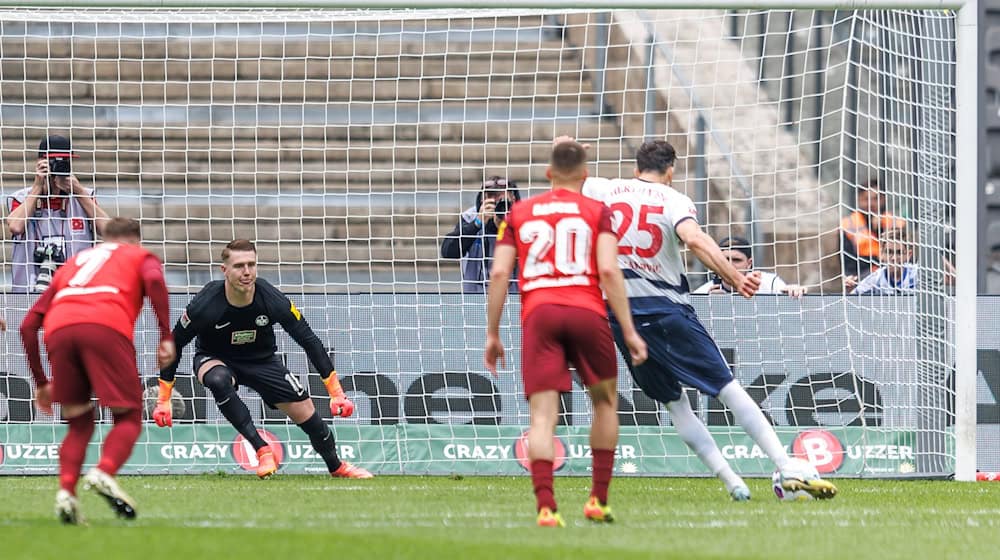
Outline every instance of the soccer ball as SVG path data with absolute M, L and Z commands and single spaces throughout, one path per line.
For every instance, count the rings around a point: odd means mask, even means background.
M 802 459 L 792 458 L 783 470 L 776 470 L 772 476 L 772 486 L 776 496 L 782 501 L 803 501 L 812 500 L 813 496 L 804 490 L 796 488 L 796 482 L 803 482 L 820 479 L 818 471 L 812 464 Z

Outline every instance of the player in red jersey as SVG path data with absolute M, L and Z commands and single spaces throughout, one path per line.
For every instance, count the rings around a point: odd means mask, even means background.
M 504 348 L 499 335 L 499 324 L 514 263 L 518 260 L 522 329 L 522 377 L 530 413 L 529 458 L 540 526 L 564 526 L 553 493 L 554 433 L 559 411 L 559 393 L 572 390 L 568 365 L 572 363 L 594 406 L 590 438 L 593 460 L 593 482 L 591 495 L 583 510 L 586 518 L 607 523 L 613 520 L 607 497 L 618 437 L 617 396 L 617 361 L 601 287 L 615 316 L 630 318 L 622 326 L 633 362 L 646 360 L 646 345 L 633 326 L 622 275 L 617 263 L 618 240 L 611 227 L 611 212 L 607 207 L 580 194 L 586 175 L 586 149 L 576 141 L 554 145 L 547 173 L 553 187 L 550 192 L 516 203 L 499 231 L 488 290 L 488 327 L 484 358 L 486 366 L 495 376 L 497 358 L 506 366 Z
M 75 492 L 88 443 L 94 431 L 93 395 L 113 413 L 114 425 L 106 436 L 99 463 L 85 476 L 85 484 L 104 497 L 120 517 L 132 519 L 136 514 L 134 501 L 118 486 L 114 476 L 128 458 L 141 431 L 142 390 L 138 375 L 133 337 L 135 323 L 143 304 L 143 297 L 149 297 L 161 332 L 157 358 L 161 368 L 174 360 L 175 352 L 169 322 L 169 301 L 161 263 L 154 255 L 140 246 L 140 226 L 136 220 L 118 217 L 107 222 L 103 234 L 105 242 L 77 254 L 57 271 L 50 286 L 27 313 L 19 330 L 36 386 L 35 399 L 38 408 L 51 414 L 53 402 L 61 403 L 61 413 L 69 428 L 59 450 L 60 486 L 56 499 L 56 513 L 64 523 L 76 524 L 82 521 Z M 38 337 L 39 328 L 45 329 L 45 340 L 54 380 L 50 384 L 41 365 Z

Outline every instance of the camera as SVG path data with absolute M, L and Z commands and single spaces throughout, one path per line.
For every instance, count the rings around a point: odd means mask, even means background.
M 510 203 L 508 199 L 502 198 L 496 202 L 494 210 L 494 214 L 500 219 L 504 219 L 508 213 L 510 208 Z
M 49 174 L 56 176 L 69 176 L 71 173 L 71 160 L 67 157 L 51 157 L 49 160 Z
M 39 271 L 36 278 L 35 289 L 36 292 L 41 292 L 48 288 L 51 283 L 54 274 L 57 268 L 65 262 L 65 253 L 63 247 L 54 243 L 36 246 L 33 256 L 34 261 L 39 267 Z

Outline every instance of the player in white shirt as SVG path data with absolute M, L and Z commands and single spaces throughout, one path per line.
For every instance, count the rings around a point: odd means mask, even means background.
M 613 227 L 619 238 L 619 264 L 623 270 L 632 314 L 639 332 L 648 344 L 648 359 L 643 364 L 633 367 L 628 356 L 624 358 L 637 385 L 652 398 L 665 404 L 678 435 L 723 482 L 734 501 L 750 500 L 750 492 L 743 480 L 732 471 L 704 424 L 695 416 L 682 390 L 681 382 L 717 398 L 731 410 L 736 420 L 781 470 L 790 462 L 785 449 L 759 407 L 734 378 L 717 345 L 697 317 L 689 299 L 689 290 L 681 253 L 682 243 L 740 294 L 749 299 L 759 290 L 760 272 L 741 273 L 723 254 L 713 239 L 702 231 L 696 220 L 697 212 L 691 199 L 671 187 L 676 154 L 673 147 L 665 141 L 647 141 L 637 150 L 635 177 L 630 179 L 587 179 L 583 193 L 607 204 L 613 212 Z M 796 490 L 805 490 L 818 498 L 830 498 L 837 489 L 827 481 L 796 482 Z M 616 319 L 609 313 L 612 329 L 620 348 L 624 347 Z M 557 143 L 570 137 L 558 137 Z
M 750 242 L 745 239 L 738 237 L 728 237 L 721 240 L 718 244 L 724 256 L 741 272 L 746 273 L 753 270 L 753 261 Z M 764 271 L 760 271 L 761 284 L 757 294 L 786 294 L 797 299 L 806 293 L 806 287 L 797 285 L 790 285 L 774 273 Z M 717 275 L 713 275 L 713 279 L 692 291 L 693 294 L 733 293 L 734 289 Z

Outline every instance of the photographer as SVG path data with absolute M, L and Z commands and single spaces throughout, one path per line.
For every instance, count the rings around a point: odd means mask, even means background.
M 717 243 L 724 257 L 740 272 L 747 273 L 753 270 L 753 261 L 750 242 L 744 238 L 736 237 L 728 237 Z M 804 295 L 807 291 L 806 287 L 793 284 L 788 284 L 774 273 L 760 271 L 760 287 L 756 294 L 786 294 L 794 298 L 798 298 Z M 734 293 L 732 287 L 725 283 L 717 274 L 713 274 L 710 280 L 690 293 L 695 294 L 707 294 Z
M 92 246 L 109 218 L 106 212 L 98 206 L 92 190 L 84 187 L 72 173 L 71 160 L 78 157 L 73 153 L 69 138 L 53 135 L 41 140 L 35 167 L 35 178 L 32 186 L 18 191 L 8 197 L 7 227 L 13 238 L 13 292 L 44 291 L 56 268 L 76 253 Z
M 511 206 L 521 198 L 515 182 L 499 176 L 492 176 L 484 182 L 477 196 L 475 205 L 465 210 L 461 215 L 455 228 L 444 237 L 441 247 L 441 257 L 451 259 L 461 259 L 463 286 L 463 293 L 484 293 L 488 280 L 495 247 L 496 237 L 499 225 L 503 222 Z M 510 290 L 516 293 L 516 273 L 511 280 Z

